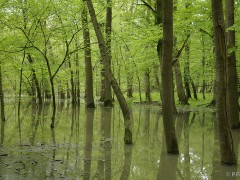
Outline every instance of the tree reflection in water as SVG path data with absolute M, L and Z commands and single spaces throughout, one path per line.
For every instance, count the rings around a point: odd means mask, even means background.
M 28 104 L 22 104 L 20 117 L 14 109 L 14 105 L 6 105 L 6 121 L 1 123 L 1 134 L 0 165 L 1 170 L 0 179 L 6 179 L 7 176 L 13 179 L 98 179 L 144 179 L 205 179 L 237 179 L 237 166 L 228 167 L 221 165 L 219 157 L 219 144 L 215 116 L 212 111 L 201 109 L 195 112 L 184 112 L 180 113 L 175 116 L 176 134 L 178 139 L 180 152 L 179 156 L 173 155 L 168 155 L 166 151 L 161 112 L 159 106 L 133 106 L 132 110 L 133 122 L 134 143 L 132 146 L 124 145 L 123 139 L 124 131 L 124 122 L 118 104 L 111 108 L 106 108 L 99 106 L 95 109 L 87 109 L 82 105 L 76 107 L 66 102 L 59 102 L 56 114 L 55 128 L 50 130 L 49 126 L 51 122 L 51 107 L 49 103 L 45 103 L 42 108 Z M 233 139 L 235 146 L 236 155 L 238 155 L 239 131 L 233 129 Z

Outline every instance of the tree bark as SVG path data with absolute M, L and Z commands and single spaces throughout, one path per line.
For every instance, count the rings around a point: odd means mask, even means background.
M 125 132 L 124 136 L 124 140 L 125 144 L 132 144 L 132 131 L 131 126 L 132 122 L 131 121 L 130 110 L 128 106 L 125 98 L 111 70 L 111 69 L 108 59 L 109 61 L 109 53 L 107 52 L 106 45 L 104 40 L 103 35 L 99 26 L 96 16 L 95 10 L 93 6 L 93 4 L 91 0 L 86 0 L 92 22 L 98 41 L 99 48 L 105 71 L 106 71 L 107 79 L 111 85 L 117 98 L 123 114 L 124 120 Z
M 150 80 L 150 75 L 149 70 L 150 69 L 146 70 L 144 74 L 145 86 L 145 95 L 146 101 L 147 103 L 151 103 L 151 95 Z
M 188 99 L 185 93 L 183 85 L 182 76 L 180 66 L 180 64 L 178 60 L 176 61 L 174 61 L 174 66 L 173 64 L 175 78 L 177 91 L 178 97 L 180 103 L 186 105 L 184 104 L 189 104 L 188 101 Z M 176 41 L 177 41 L 176 37 L 174 37 L 175 41 L 174 39 L 174 45 L 175 49 L 174 52 L 174 57 L 177 57 L 178 51 L 176 48 Z
M 82 17 L 83 31 L 84 44 L 85 50 L 84 48 L 85 54 L 85 69 L 86 77 L 85 81 L 86 85 L 86 104 L 87 108 L 95 108 L 93 93 L 93 79 L 92 68 L 91 55 L 90 38 L 90 32 L 89 34 L 87 15 L 86 6 L 84 3 L 84 8 L 82 13 Z
M 33 83 L 35 83 L 35 86 L 37 91 L 37 95 L 39 102 L 40 105 L 42 105 L 42 98 L 41 91 L 40 87 L 39 82 L 36 75 L 36 74 L 35 70 L 32 66 L 31 71 L 32 69 Z M 33 64 L 33 60 L 30 54 L 28 54 L 28 58 L 27 58 L 30 64 L 32 65 Z
M 218 124 L 218 128 L 220 144 L 220 148 L 221 162 L 225 164 L 236 164 L 236 157 L 235 157 L 233 141 L 231 132 L 227 116 L 226 91 L 227 76 L 226 75 L 226 62 L 227 58 L 225 33 L 223 13 L 222 4 L 222 0 L 212 0 L 212 13 L 213 21 L 215 50 L 216 72 L 216 116 Z
M 190 48 L 187 44 L 185 47 L 185 52 L 186 56 L 185 59 L 184 74 L 184 81 L 186 93 L 187 99 L 191 98 L 190 83 L 190 75 L 189 60 L 189 53 L 190 55 L 189 48 Z
M 79 69 L 80 69 L 79 62 L 79 56 L 78 51 L 76 51 L 75 58 L 76 68 L 77 66 L 76 71 L 76 91 L 75 89 L 77 103 L 80 104 L 80 84 Z M 77 39 L 76 41 L 76 49 L 77 49 L 79 48 L 78 41 Z
M 105 37 L 106 46 L 106 50 L 108 54 L 107 59 L 109 65 L 111 68 L 111 40 L 112 22 L 112 4 L 111 0 L 107 0 L 106 3 L 107 6 L 106 11 L 106 24 L 105 31 L 106 39 Z M 108 107 L 109 105 L 111 108 L 112 104 L 112 100 L 113 102 L 112 96 L 112 92 L 111 85 L 107 79 L 107 75 L 105 74 L 105 78 L 104 95 L 104 106 Z M 104 72 L 106 73 L 106 71 Z
M 197 101 L 198 100 L 197 91 L 196 87 L 192 79 L 190 79 L 191 84 L 193 91 L 194 97 Z
M 239 105 L 238 102 L 237 81 L 236 57 L 235 52 L 235 30 L 232 29 L 227 31 L 227 46 L 228 50 L 227 65 L 227 112 L 228 118 L 230 125 L 230 127 L 234 129 L 236 128 L 240 128 L 239 117 L 238 109 Z M 231 28 L 234 24 L 234 0 L 226 0 L 226 28 Z
M 162 83 L 162 97 L 163 95 L 162 103 L 163 119 L 164 129 L 166 141 L 167 152 L 170 153 L 177 154 L 179 153 L 178 146 L 175 129 L 173 121 L 173 92 L 173 79 L 172 63 L 173 59 L 172 57 L 173 51 L 173 0 L 164 0 L 163 3 L 163 51 L 161 71 Z
M 205 57 L 206 59 L 205 54 L 205 43 L 203 33 L 201 38 L 202 42 L 202 72 L 203 78 L 202 87 L 202 91 L 203 99 L 205 100 L 206 99 L 205 94 L 205 89 L 206 91 L 205 85 L 206 87 L 205 76 Z
M 156 0 L 156 4 L 155 19 L 155 25 L 159 25 L 162 24 L 162 16 L 163 4 L 162 0 Z M 158 41 L 157 48 L 158 57 L 160 66 L 160 70 L 161 70 L 162 58 L 162 39 L 161 37 Z M 163 82 L 159 81 L 159 88 L 160 98 L 162 102 L 162 83 Z
M 0 95 L 1 109 L 1 119 L 3 123 L 5 120 L 5 111 L 4 96 L 2 84 L 2 64 L 0 61 Z
M 70 77 L 71 91 L 72 104 L 75 104 L 76 100 L 75 92 L 74 89 L 75 88 L 74 77 L 73 78 L 74 74 L 72 68 L 72 66 L 70 56 L 68 58 L 68 64 L 70 73 Z
M 133 77 L 132 73 L 129 73 L 128 71 L 127 76 L 127 96 L 128 98 L 132 98 L 133 96 Z

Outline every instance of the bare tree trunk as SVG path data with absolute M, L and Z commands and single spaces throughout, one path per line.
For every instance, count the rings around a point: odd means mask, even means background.
M 2 124 L 5 120 L 5 111 L 4 98 L 4 94 L 2 84 L 2 64 L 0 61 L 0 95 L 1 109 L 1 116 Z
M 202 87 L 202 91 L 203 99 L 206 99 L 205 95 L 205 91 L 206 87 L 205 89 L 206 84 L 205 79 L 205 57 L 206 59 L 205 54 L 205 43 L 203 33 L 201 38 L 202 42 L 202 72 L 203 78 Z
M 85 81 L 86 85 L 86 104 L 87 108 L 95 108 L 93 93 L 93 81 L 92 64 L 91 55 L 90 38 L 90 33 L 89 33 L 87 16 L 86 5 L 84 5 L 84 8 L 82 14 L 83 33 L 85 52 L 85 67 L 86 77 Z
M 125 129 L 124 140 L 125 144 L 132 144 L 132 134 L 131 123 L 132 125 L 131 119 L 130 110 L 128 106 L 125 98 L 111 70 L 111 67 L 108 60 L 109 60 L 109 53 L 107 52 L 106 45 L 104 40 L 103 35 L 100 28 L 97 20 L 95 11 L 91 0 L 86 0 L 92 22 L 98 41 L 100 52 L 104 67 L 106 72 L 107 78 L 111 85 L 117 98 L 123 114 L 124 118 L 124 123 Z
M 198 100 L 197 91 L 196 87 L 192 79 L 190 79 L 191 84 L 193 91 L 194 97 L 197 101 Z
M 170 153 L 177 154 L 179 153 L 178 146 L 175 129 L 173 121 L 173 92 L 173 79 L 172 63 L 173 59 L 172 57 L 173 51 L 173 0 L 163 0 L 163 54 L 161 70 L 162 84 L 162 97 L 163 95 L 162 103 L 163 119 L 164 129 L 166 141 L 167 152 Z
M 162 95 L 161 88 L 162 90 L 162 85 L 160 81 L 160 77 L 159 73 L 160 75 L 159 71 L 159 67 L 155 67 L 154 70 L 154 72 L 156 84 L 159 90 L 160 100 L 162 100 Z
M 79 77 L 80 79 L 79 74 L 79 68 L 80 70 L 79 61 L 79 57 L 78 50 L 75 55 L 76 69 L 76 93 L 75 91 L 76 95 L 76 99 L 78 104 L 80 104 L 80 82 Z M 76 49 L 80 48 L 77 46 L 79 46 L 78 44 L 78 40 L 76 40 Z
M 51 86 L 52 104 L 52 109 L 53 107 L 52 112 L 51 120 L 52 120 L 51 124 L 51 128 L 54 128 L 55 119 L 56 109 L 56 103 L 55 94 L 54 83 L 51 70 L 48 58 L 46 56 L 45 59 L 47 66 L 49 77 L 50 82 Z
M 31 83 L 30 81 L 31 85 L 31 91 L 30 96 L 31 94 L 31 99 L 32 103 L 36 103 L 36 86 L 34 81 L 34 77 L 32 73 L 31 79 Z
M 228 118 L 230 125 L 231 128 L 240 128 L 239 117 L 238 109 L 239 105 L 238 102 L 237 81 L 236 57 L 235 50 L 235 30 L 232 29 L 227 31 L 227 45 L 228 50 L 227 65 L 227 112 Z M 234 0 L 226 0 L 226 28 L 231 28 L 234 24 Z
M 162 16 L 163 4 L 162 0 L 156 0 L 156 4 L 155 19 L 155 25 L 159 25 L 162 24 Z M 160 70 L 161 70 L 162 58 L 162 39 L 161 37 L 158 41 L 157 48 L 158 57 L 160 66 Z M 161 102 L 162 102 L 162 83 L 159 79 L 159 90 Z
M 106 3 L 107 6 L 106 11 L 106 23 L 105 32 L 106 36 L 105 40 L 106 44 L 106 50 L 108 54 L 107 59 L 109 65 L 111 68 L 111 58 L 112 60 L 111 53 L 111 40 L 112 22 L 112 4 L 111 0 L 107 0 Z M 112 104 L 112 100 L 113 102 L 112 95 L 111 85 L 110 83 L 107 79 L 107 75 L 105 73 L 105 81 L 104 98 L 104 106 L 108 107 L 109 105 L 111 108 Z
M 144 74 L 145 86 L 145 92 L 146 102 L 151 103 L 151 95 L 150 80 L 150 75 L 149 70 L 150 69 L 146 70 Z
M 132 73 L 127 73 L 127 96 L 128 98 L 132 98 L 133 96 L 133 77 Z
M 20 70 L 20 74 L 19 85 L 19 90 L 18 97 L 19 95 L 18 100 L 18 118 L 20 121 L 21 107 L 21 102 L 22 88 L 22 84 L 23 70 L 23 65 L 26 57 L 26 53 L 24 50 L 23 55 L 23 57 Z
M 227 115 L 226 92 L 227 75 L 226 72 L 226 62 L 227 58 L 226 43 L 224 23 L 222 4 L 222 0 L 212 0 L 212 12 L 214 32 L 215 53 L 216 65 L 216 116 L 218 124 L 218 130 L 219 134 L 220 146 L 221 162 L 225 164 L 236 164 L 236 155 L 235 157 L 232 135 L 229 124 Z
M 176 87 L 179 101 L 181 104 L 189 104 L 188 101 L 188 99 L 185 93 L 183 85 L 181 70 L 179 61 L 177 61 L 179 60 L 175 61 L 174 66 L 173 64 L 175 79 L 176 83 Z M 177 56 L 178 51 L 176 47 L 176 42 L 177 40 L 175 36 L 174 38 L 174 46 L 175 48 L 174 53 L 174 57 L 178 57 Z
M 184 81 L 186 93 L 187 99 L 191 98 L 190 83 L 190 75 L 189 60 L 189 52 L 190 54 L 189 49 L 190 48 L 187 44 L 185 47 L 185 53 L 186 55 L 185 60 L 184 75 Z
M 33 79 L 33 83 L 35 83 L 35 86 L 37 91 L 37 95 L 39 102 L 40 105 L 42 105 L 42 98 L 41 91 L 40 87 L 39 82 L 36 75 L 35 69 L 32 67 L 32 73 Z M 28 58 L 27 58 L 30 64 L 33 64 L 33 60 L 30 54 L 28 54 Z

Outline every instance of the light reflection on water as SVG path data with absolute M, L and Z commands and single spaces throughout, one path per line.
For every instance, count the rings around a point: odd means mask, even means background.
M 58 105 L 57 109 L 55 129 L 50 129 L 50 123 L 51 109 L 50 104 L 46 104 L 42 109 L 38 107 L 30 105 L 22 106 L 20 119 L 17 116 L 16 107 L 13 105 L 7 105 L 6 110 L 6 122 L 1 124 L 0 170 L 0 179 L 108 179 L 119 179 L 123 180 L 128 179 L 144 180 L 161 179 L 165 180 L 178 179 L 236 179 L 240 174 L 237 166 L 224 166 L 219 163 L 219 143 L 218 139 L 214 113 L 204 109 L 194 112 L 179 113 L 175 118 L 176 132 L 180 150 L 180 155 L 170 155 L 166 154 L 165 140 L 163 133 L 161 110 L 159 106 L 134 106 L 132 110 L 133 122 L 133 132 L 134 146 L 124 145 L 123 138 L 124 129 L 122 116 L 119 106 L 115 105 L 112 109 L 99 106 L 95 109 L 88 110 L 82 105 L 77 107 L 73 107 L 69 104 L 63 102 Z M 237 150 L 240 138 L 238 131 L 233 131 L 233 137 L 237 158 L 238 156 Z

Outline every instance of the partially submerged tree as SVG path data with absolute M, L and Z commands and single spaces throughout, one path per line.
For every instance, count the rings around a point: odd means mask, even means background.
M 90 39 L 90 35 L 88 26 L 87 9 L 85 2 L 83 5 L 82 16 L 83 34 L 84 43 L 85 61 L 85 67 L 86 77 L 85 81 L 86 89 L 86 104 L 87 108 L 93 108 L 95 107 L 93 93 L 93 80 L 92 65 L 91 54 Z
M 111 85 L 115 94 L 117 98 L 123 114 L 124 120 L 125 132 L 124 136 L 124 140 L 125 144 L 132 144 L 132 136 L 131 123 L 131 119 L 130 110 L 128 106 L 125 98 L 118 84 L 116 79 L 115 79 L 113 74 L 111 70 L 111 67 L 108 60 L 109 60 L 109 53 L 107 52 L 105 40 L 104 41 L 103 35 L 99 26 L 94 7 L 93 8 L 93 4 L 91 0 L 86 0 L 87 5 L 89 10 L 89 12 L 92 22 L 98 41 L 99 48 L 105 71 L 107 78 L 107 79 Z
M 236 64 L 235 43 L 235 31 L 233 27 L 234 23 L 234 0 L 226 0 L 226 18 L 227 38 L 227 50 L 228 48 L 227 57 L 227 89 L 226 94 L 227 100 L 226 98 L 227 104 L 227 115 L 230 125 L 230 127 L 234 129 L 236 128 L 240 128 L 239 115 L 238 111 L 239 107 L 238 101 L 237 82 L 237 73 Z
M 221 162 L 225 164 L 236 164 L 236 160 L 232 136 L 228 120 L 227 111 L 226 89 L 227 81 L 226 65 L 227 55 L 227 51 L 226 44 L 225 31 L 223 13 L 222 0 L 212 0 L 212 12 L 213 22 L 214 34 L 215 52 L 216 74 L 216 116 L 218 124 L 218 130 L 219 134 L 220 146 Z
M 164 0 L 163 3 L 163 36 L 162 57 L 161 73 L 162 83 L 162 103 L 163 119 L 164 129 L 166 140 L 166 145 L 168 154 L 169 153 L 177 154 L 179 153 L 177 140 L 176 136 L 174 123 L 173 116 L 173 82 L 173 73 L 172 69 L 173 53 L 173 0 Z

